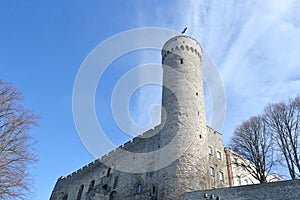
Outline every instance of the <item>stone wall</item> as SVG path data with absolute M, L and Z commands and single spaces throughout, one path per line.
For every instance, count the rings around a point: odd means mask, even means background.
M 268 183 L 252 185 L 234 187 L 218 189 L 207 190 L 191 192 L 184 194 L 184 200 L 203 200 L 207 199 L 224 200 L 279 200 L 293 200 L 300 199 L 300 180 L 295 180 L 293 181 L 283 181 Z
M 101 163 L 109 159 L 115 160 L 120 157 L 118 149 L 92 162 L 80 169 L 72 173 L 65 177 L 60 177 L 57 182 L 53 190 L 50 200 L 81 199 L 93 200 L 94 199 L 121 199 L 119 200 L 143 199 L 147 200 L 166 199 L 169 193 L 176 193 L 179 187 L 186 188 L 191 188 L 184 191 L 193 191 L 193 185 L 200 185 L 204 189 L 224 187 L 228 186 L 228 180 L 226 170 L 225 154 L 222 150 L 223 147 L 221 134 L 207 126 L 207 150 L 202 152 L 200 148 L 195 152 L 186 152 L 193 158 L 186 161 L 186 154 L 165 168 L 155 171 L 151 171 L 144 173 L 128 173 L 117 170 L 112 166 L 110 167 Z M 155 137 L 145 138 L 136 138 L 120 147 L 129 151 L 140 151 L 144 149 L 146 151 L 157 148 L 157 143 L 159 143 L 159 133 Z M 170 177 L 179 175 L 186 178 L 186 182 L 184 186 L 176 182 L 171 183 L 172 187 L 166 188 L 164 181 Z M 190 162 L 196 159 L 200 162 L 205 163 L 197 167 L 192 167 L 194 164 Z M 218 172 L 224 172 L 224 180 L 220 180 Z M 209 167 L 213 167 L 215 171 L 215 175 L 211 176 Z M 183 192 L 178 194 L 175 199 L 182 199 Z M 221 151 L 221 160 L 217 156 L 217 151 Z M 209 151 L 209 146 L 214 148 L 211 155 Z M 156 130 L 152 130 L 145 133 L 150 135 Z M 196 174 L 190 177 L 185 174 Z M 201 177 L 195 176 L 201 173 Z

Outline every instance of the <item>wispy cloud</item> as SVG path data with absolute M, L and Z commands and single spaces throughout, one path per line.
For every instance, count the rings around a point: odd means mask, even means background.
M 141 26 L 158 26 L 175 29 L 179 31 L 186 26 L 189 28 L 187 34 L 197 39 L 216 64 L 223 80 L 227 97 L 227 111 L 225 125 L 223 130 L 223 134 L 226 142 L 236 126 L 244 120 L 253 115 L 260 113 L 267 103 L 279 101 L 295 95 L 299 93 L 300 83 L 300 15 L 300 2 L 293 0 L 280 1 L 270 0 L 265 1 L 235 0 L 224 1 L 212 0 L 192 0 L 188 1 L 178 1 L 173 4 L 166 5 L 156 4 L 157 9 L 153 11 L 145 9 L 137 10 L 138 13 L 142 13 L 144 19 L 140 22 Z
M 265 105 L 270 102 L 278 101 L 295 95 L 299 93 L 300 83 L 299 79 L 300 75 L 300 49 L 297 44 L 300 44 L 300 36 L 299 17 L 296 13 L 300 12 L 299 2 L 295 1 L 265 1 L 261 2 L 245 1 L 235 1 L 222 2 L 218 1 L 187 1 L 190 3 L 182 5 L 190 15 L 186 15 L 182 20 L 188 24 L 190 30 L 189 34 L 198 39 L 204 48 L 214 60 L 219 69 L 225 85 L 227 97 L 227 116 L 223 133 L 227 136 L 231 135 L 234 127 L 250 116 L 260 113 Z

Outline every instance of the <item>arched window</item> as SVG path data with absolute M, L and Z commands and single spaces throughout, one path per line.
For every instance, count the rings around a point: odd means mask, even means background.
M 84 188 L 84 185 L 81 185 L 78 192 L 77 199 L 77 200 L 81 200 L 82 193 Z
M 108 168 L 107 173 L 107 177 L 109 177 L 110 176 L 111 168 Z

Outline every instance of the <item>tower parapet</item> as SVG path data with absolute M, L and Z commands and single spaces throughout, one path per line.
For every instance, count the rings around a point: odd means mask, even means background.
M 164 59 L 169 53 L 181 50 L 181 51 L 186 50 L 184 51 L 189 51 L 192 53 L 193 53 L 201 59 L 202 51 L 200 44 L 193 38 L 185 35 L 181 35 L 183 36 L 179 36 L 172 38 L 165 43 L 162 50 L 161 55 L 162 53 L 162 59 Z

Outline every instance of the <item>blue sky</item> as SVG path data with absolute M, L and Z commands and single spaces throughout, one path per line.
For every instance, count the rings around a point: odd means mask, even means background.
M 216 64 L 222 78 L 226 92 L 226 117 L 222 133 L 226 144 L 236 125 L 253 115 L 260 113 L 268 102 L 275 102 L 299 94 L 300 82 L 300 47 L 300 2 L 291 0 L 283 1 L 252 1 L 248 0 L 240 1 L 178 1 L 171 0 L 165 1 L 98 1 L 94 0 L 86 1 L 71 0 L 61 1 L 28 1 L 17 0 L 13 1 L 2 1 L 0 8 L 0 78 L 11 83 L 21 91 L 25 97 L 24 105 L 40 116 L 39 127 L 31 131 L 37 140 L 36 149 L 40 162 L 31 169 L 34 176 L 34 195 L 32 199 L 48 199 L 58 176 L 66 175 L 88 163 L 94 159 L 82 145 L 77 134 L 72 115 L 72 91 L 77 71 L 85 58 L 99 43 L 113 35 L 129 29 L 149 26 L 173 29 L 179 31 L 188 25 L 188 35 L 197 39 Z M 109 102 L 109 95 L 115 81 L 134 66 L 146 62 L 159 62 L 160 56 L 159 51 L 149 51 L 141 54 L 137 53 L 129 54 L 112 64 L 98 88 L 96 95 L 99 120 L 104 120 L 108 132 L 119 132 L 114 123 L 110 118 L 111 114 L 105 105 Z M 149 87 L 136 93 L 130 105 L 133 118 L 142 124 L 149 118 L 144 113 L 151 104 L 160 102 L 158 97 L 160 90 L 156 87 Z M 119 145 L 127 140 L 128 136 L 118 135 L 111 138 Z M 153 92 L 153 97 L 145 98 L 145 93 L 149 94 L 149 90 Z

